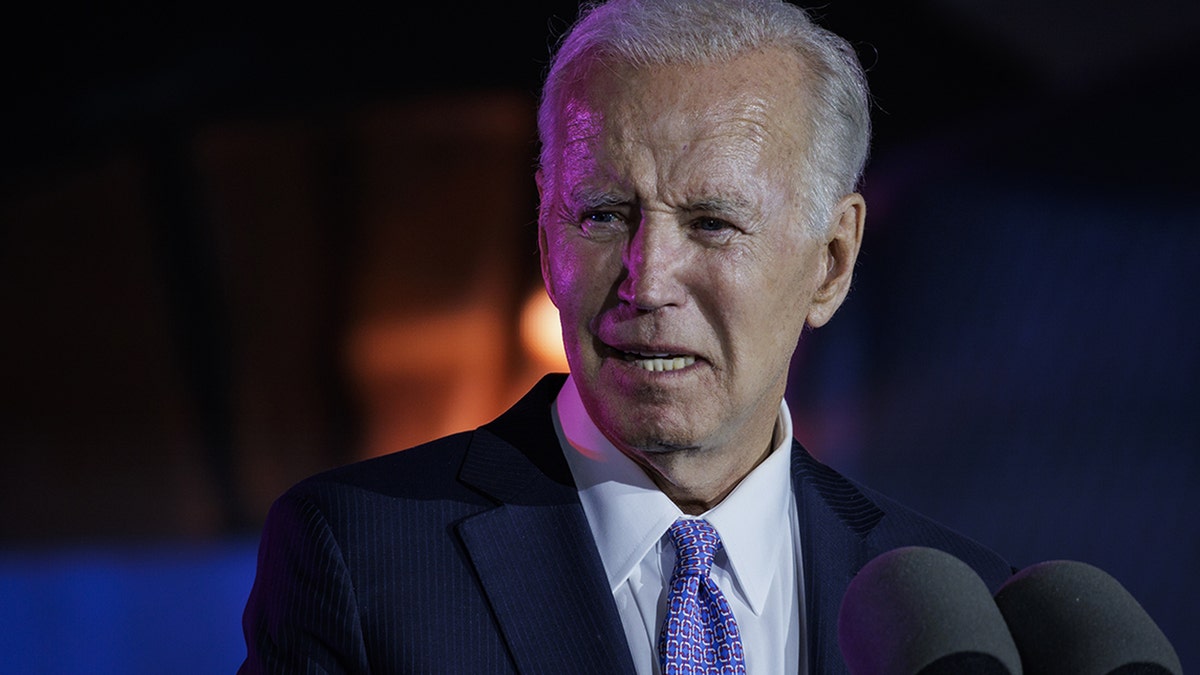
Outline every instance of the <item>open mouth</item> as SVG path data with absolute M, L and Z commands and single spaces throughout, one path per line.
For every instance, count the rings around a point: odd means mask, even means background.
M 661 372 L 678 370 L 694 364 L 696 360 L 695 356 L 689 355 L 655 354 L 649 354 L 619 351 L 624 360 L 650 372 Z

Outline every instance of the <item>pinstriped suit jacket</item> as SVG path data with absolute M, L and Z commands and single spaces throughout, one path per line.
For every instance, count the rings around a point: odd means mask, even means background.
M 249 653 L 240 673 L 633 673 L 633 665 L 598 553 L 550 420 L 549 407 L 563 382 L 563 376 L 549 376 L 499 419 L 478 429 L 314 476 L 291 489 L 272 506 L 262 537 L 256 578 L 242 621 Z M 802 531 L 809 674 L 846 673 L 837 644 L 836 627 L 840 603 L 852 575 L 875 556 L 902 545 L 921 545 L 943 549 L 970 564 L 993 590 L 1011 574 L 1010 566 L 989 550 L 847 479 L 815 460 L 797 444 L 793 451 L 792 474 Z

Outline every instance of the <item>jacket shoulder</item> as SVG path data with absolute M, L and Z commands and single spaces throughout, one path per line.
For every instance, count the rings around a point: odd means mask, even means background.
M 424 495 L 437 494 L 444 495 L 458 485 L 456 478 L 468 449 L 477 431 L 466 431 L 433 440 L 414 447 L 336 467 L 313 475 L 299 482 L 287 492 L 293 496 L 310 495 L 326 492 L 362 491 L 383 496 L 419 498 Z
M 964 534 L 889 497 L 869 488 L 862 488 L 886 514 L 872 537 L 872 542 L 879 547 L 880 552 L 906 546 L 922 546 L 939 549 L 953 555 L 972 567 L 993 592 L 1014 573 L 1014 567 L 998 553 L 987 546 Z
M 1011 565 L 1001 556 L 983 544 L 889 497 L 846 476 L 815 459 L 797 444 L 797 454 L 793 457 L 794 474 L 799 482 L 798 489 L 810 489 L 819 494 L 824 507 L 861 541 L 868 559 L 893 549 L 908 546 L 921 546 L 939 549 L 957 557 L 972 567 L 993 591 L 1014 572 Z

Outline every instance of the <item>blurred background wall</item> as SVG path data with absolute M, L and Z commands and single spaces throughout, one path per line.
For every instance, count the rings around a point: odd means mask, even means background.
M 5 96 L 0 196 L 0 644 L 5 672 L 201 673 L 233 671 L 242 656 L 239 615 L 252 580 L 258 528 L 274 496 L 309 473 L 480 424 L 505 408 L 543 373 L 564 367 L 537 322 L 545 317 L 536 256 L 533 110 L 551 39 L 575 14 L 574 3 L 545 1 L 513 7 L 351 6 L 280 10 L 196 2 L 26 9 L 7 22 L 2 71 Z M 1198 264 L 1200 245 L 1196 125 L 1199 6 L 1179 0 L 1091 3 L 977 0 L 833 1 L 815 13 L 858 47 L 876 94 L 876 142 L 864 189 L 870 207 L 866 239 L 851 299 L 830 325 L 803 338 L 788 391 L 799 437 L 819 458 L 998 549 L 1019 567 L 1054 558 L 1083 559 L 1111 572 L 1139 598 L 1172 639 L 1185 664 L 1197 664 L 1200 511 L 1189 494 L 1200 487 Z

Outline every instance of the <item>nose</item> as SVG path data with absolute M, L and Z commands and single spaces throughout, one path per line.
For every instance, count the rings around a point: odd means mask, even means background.
M 664 307 L 681 304 L 683 295 L 680 274 L 686 264 L 678 238 L 669 225 L 662 223 L 651 223 L 644 219 L 632 234 L 623 256 L 623 263 L 625 275 L 618 288 L 618 299 L 643 311 L 651 311 Z

